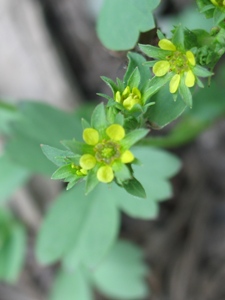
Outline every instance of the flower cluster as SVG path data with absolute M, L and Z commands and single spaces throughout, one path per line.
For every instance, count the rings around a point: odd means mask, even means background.
M 116 92 L 115 97 L 115 101 L 123 105 L 127 110 L 131 110 L 134 106 L 136 104 L 140 104 L 140 105 L 144 104 L 142 102 L 141 96 L 142 97 L 140 90 L 136 87 L 133 87 L 131 91 L 131 89 L 128 85 L 121 94 L 120 90 Z
M 193 87 L 195 83 L 195 76 L 193 71 L 193 67 L 197 64 L 196 63 L 194 55 L 190 50 L 186 51 L 178 49 L 170 40 L 166 39 L 160 40 L 158 45 L 160 49 L 165 50 L 165 54 L 162 60 L 162 51 L 160 57 L 161 59 L 156 62 L 153 67 L 153 73 L 158 77 L 164 76 L 166 73 L 171 72 L 174 74 L 170 82 L 170 93 L 176 93 L 178 89 L 179 85 L 181 81 L 181 77 L 184 77 L 184 82 L 187 87 Z
M 100 132 L 93 128 L 86 128 L 83 132 L 83 138 L 86 144 L 90 146 L 88 153 L 83 154 L 80 159 L 80 165 L 82 169 L 87 171 L 92 169 L 96 166 L 96 171 L 97 179 L 101 182 L 107 183 L 111 182 L 114 178 L 114 168 L 118 168 L 118 165 L 123 164 L 131 163 L 134 159 L 132 152 L 123 144 L 123 140 L 125 136 L 125 130 L 121 125 L 113 124 L 108 126 L 104 131 Z

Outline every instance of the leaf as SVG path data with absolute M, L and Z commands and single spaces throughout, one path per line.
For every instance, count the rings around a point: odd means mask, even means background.
M 193 70 L 195 75 L 201 77 L 208 77 L 213 75 L 213 73 L 208 70 L 207 69 L 200 66 L 201 65 L 196 65 Z
M 41 149 L 47 158 L 51 161 L 56 165 L 58 166 L 62 166 L 65 164 L 65 160 L 63 158 L 67 157 L 68 156 L 74 156 L 74 153 L 70 151 L 66 150 L 62 150 L 57 148 L 52 147 L 48 145 L 41 145 Z
M 155 26 L 154 19 L 152 13 L 153 10 L 159 5 L 160 1 L 158 0 L 153 1 L 151 0 L 142 0 L 140 3 L 135 0 L 105 0 L 101 9 L 97 24 L 97 33 L 99 38 L 105 47 L 112 50 L 125 50 L 132 49 L 135 45 L 137 41 L 140 32 L 145 32 L 154 28 Z
M 151 97 L 159 91 L 166 83 L 170 81 L 170 80 L 173 76 L 173 74 L 171 73 L 167 73 L 165 76 L 161 77 L 154 76 L 149 82 L 148 84 L 149 86 L 150 87 L 146 89 L 144 94 L 143 97 L 143 101 L 144 103 Z
M 85 193 L 86 195 L 90 193 L 99 183 L 98 178 L 97 180 L 96 172 L 97 172 L 96 168 L 92 169 L 88 172 L 88 173 L 85 186 Z
M 64 264 L 74 269 L 80 261 L 91 267 L 95 266 L 106 254 L 112 245 L 118 233 L 119 221 L 118 211 L 115 204 L 112 200 L 109 194 L 108 186 L 104 187 L 104 184 L 99 185 L 94 192 L 89 196 L 84 196 L 84 185 L 81 183 L 71 190 L 63 193 L 58 198 L 53 205 L 45 218 L 38 236 L 36 249 L 37 257 L 41 263 L 48 264 L 64 258 Z
M 107 123 L 106 118 L 105 107 L 103 103 L 99 103 L 101 104 L 97 105 L 92 114 L 91 121 L 91 126 L 97 130 L 100 131 L 102 131 L 105 127 Z
M 142 198 L 146 198 L 146 194 L 145 190 L 141 184 L 137 179 L 133 178 L 129 180 L 123 184 L 123 186 L 127 192 L 131 194 L 132 195 Z
M 9 199 L 12 194 L 16 191 L 16 189 L 23 185 L 28 179 L 30 176 L 30 172 L 24 168 L 21 167 L 16 164 L 5 154 L 0 157 L 0 187 L 0 203 Z
M 112 249 L 111 251 L 104 261 L 98 267 L 93 274 L 93 279 L 95 284 L 100 291 L 107 296 L 113 299 L 128 300 L 133 300 L 146 298 L 149 293 L 146 282 L 145 282 L 144 278 L 147 274 L 147 270 L 143 260 L 143 254 L 140 249 L 135 245 L 125 241 L 118 241 Z
M 40 150 L 40 144 L 49 144 L 53 147 L 60 147 L 60 140 L 64 139 L 81 138 L 81 132 L 82 132 L 80 120 L 74 114 L 61 111 L 45 104 L 39 103 L 24 102 L 19 107 L 21 117 L 14 125 L 12 129 L 13 138 L 7 143 L 6 150 L 8 154 L 15 162 L 33 172 L 50 175 L 54 172 L 54 167 L 51 162 L 49 162 Z
M 158 93 L 154 95 L 155 96 L 151 99 L 155 102 L 155 105 L 151 106 L 147 114 L 147 116 L 148 120 L 153 128 L 158 129 L 159 129 L 165 126 L 170 123 L 177 118 L 183 113 L 187 106 L 186 105 L 180 97 L 178 98 L 176 102 L 173 99 L 169 91 L 169 89 L 167 85 L 163 86 Z
M 26 237 L 25 230 L 22 225 L 14 222 L 11 218 L 7 221 L 11 223 L 10 227 L 10 231 L 7 240 L 4 242 L 0 252 L 0 279 L 9 283 L 13 283 L 17 280 L 23 266 L 24 261 L 25 257 L 26 245 Z
M 51 179 L 55 179 L 55 180 L 59 179 L 63 179 L 67 177 L 72 175 L 73 173 L 72 174 L 73 168 L 72 170 L 71 164 L 67 165 L 64 165 L 62 166 L 54 172 L 51 178 Z M 74 177 L 76 176 L 74 173 Z
M 184 81 L 184 78 L 181 78 L 181 81 L 179 87 L 179 91 L 182 98 L 186 105 L 190 107 L 191 109 L 192 107 L 192 94 L 190 90 L 186 85 Z
M 151 76 L 150 69 L 143 64 L 146 62 L 145 58 L 141 55 L 137 53 L 133 52 L 128 52 L 128 54 L 127 56 L 129 61 L 128 66 L 126 72 L 124 76 L 124 81 L 126 85 L 130 85 L 128 83 L 128 81 L 132 73 L 135 69 L 136 68 L 138 68 L 140 75 L 140 81 L 139 85 L 135 86 L 137 87 L 141 90 L 143 87 L 145 83 Z
M 141 128 L 142 129 L 137 129 L 132 131 L 128 133 L 120 143 L 125 149 L 128 149 L 137 142 L 148 134 L 149 131 L 150 130 Z
M 165 60 L 167 56 L 171 54 L 171 51 L 164 50 L 158 47 L 150 45 L 139 44 L 139 46 L 140 50 L 148 56 L 152 58 L 163 60 Z
M 80 266 L 75 272 L 66 272 L 65 270 L 61 270 L 57 275 L 55 281 L 54 281 L 50 296 L 50 300 L 84 300 L 93 300 L 93 298 L 89 281 L 87 277 Z
M 138 87 L 140 82 L 140 73 L 137 67 L 136 67 L 129 78 L 128 81 L 127 85 L 130 86 L 131 90 L 134 87 Z

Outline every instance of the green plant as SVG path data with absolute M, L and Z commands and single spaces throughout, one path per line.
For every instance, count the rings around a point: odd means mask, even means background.
M 8 107 L 3 102 L 0 107 L 6 120 L 0 128 L 9 139 L 6 146 L 9 168 L 14 168 L 15 182 L 9 183 L 14 186 L 26 180 L 31 173 L 39 173 L 49 176 L 53 173 L 52 179 L 63 180 L 67 183 L 67 191 L 63 191 L 54 202 L 45 217 L 37 239 L 36 253 L 40 262 L 48 264 L 60 261 L 61 267 L 50 296 L 51 300 L 69 299 L 89 300 L 94 298 L 90 288 L 95 287 L 110 297 L 121 299 L 140 299 L 146 296 L 148 292 L 144 279 L 147 272 L 140 249 L 128 242 L 118 240 L 122 211 L 131 217 L 148 220 L 157 217 L 159 209 L 159 202 L 171 197 L 172 189 L 169 179 L 179 171 L 181 164 L 177 157 L 156 147 L 175 147 L 188 142 L 224 114 L 225 108 L 223 92 L 219 92 L 221 83 L 217 80 L 213 80 L 208 91 L 200 78 L 208 78 L 208 82 L 213 78 L 216 64 L 225 52 L 225 39 L 224 24 L 225 18 L 224 5 L 222 1 L 197 0 L 200 11 L 214 20 L 214 27 L 208 31 L 202 28 L 190 29 L 182 25 L 175 25 L 168 38 L 158 29 L 157 36 L 152 11 L 159 5 L 159 1 L 154 2 L 145 0 L 138 2 L 131 0 L 105 0 L 98 22 L 97 31 L 102 43 L 108 48 L 114 50 L 133 50 L 128 53 L 128 66 L 122 79 L 113 80 L 103 76 L 103 81 L 111 88 L 109 94 L 98 94 L 106 100 L 95 107 L 91 115 L 87 111 L 66 113 L 40 103 L 24 103 L 18 107 Z M 151 136 L 150 130 L 161 129 L 182 115 L 183 117 L 166 136 Z M 140 32 L 150 31 L 152 40 L 135 48 Z M 8 120 L 14 120 L 16 126 L 12 127 L 8 126 Z M 39 149 L 41 143 L 43 152 L 48 159 L 47 161 Z M 225 78 L 225 74 L 221 73 L 219 78 Z M 217 91 L 217 98 L 212 100 Z

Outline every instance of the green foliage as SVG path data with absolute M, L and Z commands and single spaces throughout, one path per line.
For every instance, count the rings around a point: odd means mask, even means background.
M 79 137 L 81 133 L 81 128 L 80 121 L 76 118 L 75 114 L 71 114 L 64 112 L 45 104 L 24 102 L 18 108 L 20 112 L 21 116 L 20 118 L 11 129 L 13 137 L 7 144 L 6 150 L 8 154 L 17 164 L 22 166 L 33 172 L 49 175 L 54 171 L 54 168 L 50 162 L 45 158 L 40 150 L 40 145 L 48 143 L 53 147 L 60 146 L 60 141 L 63 139 L 70 139 L 74 137 Z M 62 123 L 65 126 L 61 126 Z
M 54 282 L 50 297 L 50 300 L 78 300 L 76 299 L 83 300 L 93 300 L 93 298 L 89 281 L 83 269 L 84 268 L 77 268 L 76 271 L 72 272 L 68 272 L 63 270 L 58 274 Z
M 145 32 L 154 28 L 155 26 L 154 17 L 153 19 L 152 11 L 159 5 L 160 1 L 158 0 L 153 1 L 149 0 L 142 0 L 138 2 L 134 0 L 104 0 L 102 8 L 98 19 L 97 28 L 97 32 L 100 39 L 104 46 L 109 49 L 118 51 L 119 50 L 125 50 L 132 49 L 137 42 L 140 32 Z
M 127 300 L 132 300 L 141 299 L 147 296 L 148 292 L 147 286 L 144 281 L 144 278 L 147 274 L 147 269 L 143 262 L 143 254 L 138 247 L 128 242 L 122 241 L 118 241 L 111 250 L 109 254 L 106 258 L 96 270 L 93 274 L 93 280 L 96 286 L 101 292 L 110 297 L 114 299 Z
M 118 212 L 115 207 L 114 203 L 108 195 L 108 190 L 102 191 L 100 187 L 90 196 L 85 196 L 83 183 L 76 186 L 73 190 L 63 193 L 54 203 L 46 217 L 40 231 L 37 243 L 37 258 L 43 263 L 51 263 L 59 259 L 65 259 L 65 263 L 74 268 L 80 261 L 91 267 L 95 266 L 107 252 L 114 241 L 117 235 L 119 224 Z
M 16 281 L 22 269 L 25 255 L 26 245 L 26 239 L 25 230 L 23 226 L 15 221 L 11 214 L 7 211 L 2 209 L 0 211 L 0 279 L 7 282 L 12 283 Z
M 9 198 L 15 191 L 15 190 L 27 181 L 31 173 L 24 168 L 20 166 L 19 166 L 12 161 L 8 155 L 5 154 L 0 157 L 0 171 L 1 169 L 0 176 L 1 187 L 0 190 L 0 203 L 9 199 Z

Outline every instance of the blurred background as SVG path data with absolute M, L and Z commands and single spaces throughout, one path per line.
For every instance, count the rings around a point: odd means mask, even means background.
M 147 300 L 225 300 L 225 170 L 225 121 L 221 118 L 209 129 L 203 133 L 194 141 L 187 145 L 171 150 L 180 157 L 183 163 L 182 171 L 173 179 L 174 195 L 173 199 L 161 204 L 159 217 L 153 221 L 144 221 L 132 219 L 124 215 L 120 234 L 140 245 L 144 251 L 147 265 L 151 267 L 151 273 L 146 279 L 150 287 L 151 294 Z M 3 100 L 13 104 L 22 100 L 41 101 L 67 111 L 77 108 L 82 104 L 100 101 L 96 93 L 108 92 L 108 88 L 100 78 L 101 74 L 114 79 L 124 74 L 127 62 L 125 51 L 117 53 L 105 49 L 97 38 L 95 28 L 96 20 L 102 1 L 78 0 L 0 0 L 0 40 L 2 41 L 0 49 L 0 93 Z M 35 236 L 46 208 L 62 188 L 61 184 L 40 176 L 33 176 L 28 185 L 20 189 L 11 197 L 10 206 L 16 214 L 28 228 L 28 246 L 25 267 L 17 283 L 12 286 L 5 283 L 0 283 L 0 300 L 46 300 L 57 266 L 45 267 L 40 266 L 33 255 Z M 156 12 L 158 25 L 167 34 L 172 28 L 172 23 L 181 21 L 194 28 L 204 21 L 204 17 L 199 19 L 194 1 L 174 0 L 163 0 L 159 8 Z M 108 299 L 96 293 L 96 299 L 101 300 Z M 2 146 L 4 140 L 0 140 Z

